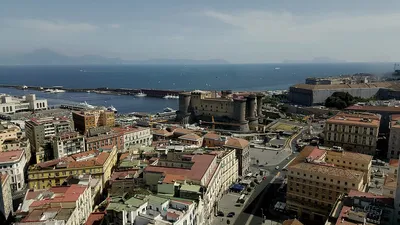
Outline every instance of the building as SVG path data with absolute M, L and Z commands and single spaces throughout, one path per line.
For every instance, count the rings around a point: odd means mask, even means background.
M 390 127 L 390 131 L 388 145 L 388 149 L 387 158 L 392 159 L 398 159 L 400 155 L 400 114 L 395 114 L 391 116 Z
M 357 113 L 353 114 L 340 112 L 336 115 L 326 120 L 326 124 L 324 128 L 324 145 L 329 146 L 339 146 L 345 149 L 345 150 L 359 152 L 372 155 L 375 155 L 380 122 L 380 116 L 375 114 L 365 113 Z
M 17 212 L 17 217 L 21 219 L 20 222 L 14 223 L 18 225 L 38 224 L 43 225 L 73 225 L 84 224 L 91 212 L 93 207 L 90 200 L 91 196 L 91 190 L 88 186 L 82 185 L 73 185 L 69 186 L 52 187 L 46 190 L 36 191 L 28 191 L 21 206 L 20 207 Z
M 122 134 L 124 145 L 123 150 L 126 151 L 131 147 L 137 145 L 149 146 L 152 144 L 153 136 L 151 132 L 150 128 L 138 127 L 116 127 L 112 129 L 114 131 Z
M 203 144 L 203 138 L 194 133 L 190 133 L 190 134 L 183 135 L 179 137 L 178 138 L 180 142 L 184 145 L 194 146 L 201 147 Z
M 104 225 L 109 224 L 105 219 L 106 213 L 104 212 L 92 212 L 89 216 L 87 220 L 84 225 Z
M 10 176 L 6 174 L 1 174 L 0 178 L 1 183 L 1 187 L 0 194 L 1 194 L 0 199 L 0 213 L 2 213 L 3 214 L 5 219 L 7 220 L 13 212 L 13 204 L 11 187 L 11 183 Z M 0 217 L 1 219 L 1 215 Z
M 12 191 L 18 191 L 22 190 L 25 186 L 25 170 L 27 166 L 27 161 L 23 150 L 17 150 L 15 151 L 0 152 L 0 170 L 1 174 L 8 174 L 10 177 L 11 183 L 11 187 Z
M 61 158 L 82 152 L 86 151 L 85 141 L 85 137 L 79 134 L 79 132 L 65 132 L 57 135 L 58 136 L 53 137 L 52 143 L 53 155 L 55 159 Z
M 220 147 L 225 145 L 227 140 L 227 138 L 216 133 L 212 132 L 209 132 L 203 136 L 203 146 L 208 147 Z
M 373 83 L 347 84 L 314 84 L 297 84 L 290 87 L 288 97 L 289 101 L 294 104 L 304 105 L 308 106 L 320 104 L 324 104 L 327 98 L 331 96 L 335 92 L 344 92 L 348 93 L 354 97 L 366 98 L 370 98 L 376 96 L 383 89 L 390 87 L 393 84 L 389 82 L 375 82 Z
M 400 165 L 398 161 L 396 163 L 399 167 L 397 168 L 396 187 L 394 202 L 395 213 L 395 221 L 398 223 L 400 223 Z
M 344 194 L 340 195 L 330 214 L 330 218 L 326 221 L 325 225 L 357 225 L 361 224 L 372 225 L 384 225 L 399 224 L 400 221 L 395 222 L 394 217 L 394 211 L 393 198 L 391 198 L 379 195 L 375 195 L 370 193 L 362 192 L 355 190 L 350 190 L 348 194 Z
M 22 133 L 21 129 L 17 126 L 6 121 L 1 121 L 0 126 L 0 145 L 1 145 L 6 141 L 11 140 L 15 140 L 20 138 L 22 134 Z
M 229 138 L 224 146 L 225 147 L 231 149 L 235 149 L 236 151 L 236 156 L 238 160 L 238 172 L 239 176 L 245 175 L 249 169 L 250 165 L 250 151 L 249 153 L 250 146 L 249 142 L 247 140 L 239 138 Z
M 368 175 L 370 173 L 372 161 L 372 157 L 368 155 L 338 151 L 333 149 L 323 149 L 313 146 L 306 146 L 294 160 L 288 165 L 287 180 L 287 210 L 297 213 L 298 218 L 309 219 L 316 221 L 325 221 L 337 199 L 341 194 L 346 193 L 350 190 L 364 191 L 368 185 L 368 182 L 364 181 L 365 173 L 363 169 L 369 168 Z M 357 163 L 352 159 L 358 159 Z
M 221 127 L 227 129 L 231 129 L 243 131 L 247 131 L 250 129 L 257 129 L 258 122 L 258 118 L 261 117 L 262 99 L 264 95 L 260 94 L 254 94 L 244 93 L 232 94 L 232 91 L 222 91 L 220 96 L 217 92 L 195 90 L 189 93 L 181 93 L 179 96 L 179 110 L 177 113 L 177 120 L 187 125 L 192 120 L 201 122 L 201 124 Z
M 113 221 L 114 225 L 146 224 L 159 224 L 190 225 L 198 225 L 196 212 L 197 206 L 195 202 L 188 200 L 175 200 L 152 195 L 147 196 L 141 195 L 137 195 L 126 200 L 120 197 L 116 198 L 112 198 L 106 209 L 106 215 L 109 221 Z
M 0 151 L 11 151 L 20 150 L 24 151 L 27 161 L 29 162 L 31 158 L 31 151 L 30 144 L 29 140 L 25 137 L 22 138 L 14 140 L 8 140 L 4 141 L 1 147 Z
M 95 136 L 85 137 L 86 143 L 86 150 L 88 151 L 95 150 L 101 148 L 109 148 L 115 146 L 116 146 L 118 150 L 122 151 L 124 148 L 124 143 L 123 134 L 118 132 L 111 131 L 106 133 L 98 134 Z
M 53 152 L 47 152 L 44 145 L 51 142 L 51 138 L 52 138 L 61 133 L 74 131 L 74 129 L 72 121 L 65 117 L 47 117 L 45 118 L 33 118 L 25 122 L 25 126 L 26 136 L 29 140 L 31 145 L 31 149 L 33 153 L 35 153 L 36 162 L 41 162 L 50 158 L 52 153 Z
M 115 147 L 109 149 L 93 150 L 76 154 L 66 157 L 45 162 L 40 163 L 30 166 L 28 171 L 29 189 L 45 189 L 49 187 L 62 185 L 69 175 L 91 174 L 93 178 L 101 179 L 102 187 L 106 187 L 105 186 L 111 176 L 112 170 L 117 160 L 117 148 Z
M 289 220 L 285 220 L 282 225 L 302 225 L 304 224 L 299 221 L 300 220 L 295 219 L 291 219 Z
M 84 111 L 74 112 L 72 113 L 73 119 L 74 124 L 76 129 L 83 134 L 85 134 L 91 128 L 102 127 L 100 126 L 114 127 L 115 125 L 115 113 L 111 111 L 103 110 L 86 110 L 88 111 Z
M 13 113 L 24 111 L 28 111 L 45 110 L 48 108 L 47 100 L 46 99 L 40 100 L 36 99 L 36 95 L 34 94 L 29 94 L 21 97 L 17 97 L 6 95 L 0 95 L 1 99 L 0 106 L 0 113 L 12 114 Z

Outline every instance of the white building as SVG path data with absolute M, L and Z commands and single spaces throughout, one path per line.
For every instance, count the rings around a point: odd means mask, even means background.
M 1 194 L 0 199 L 0 213 L 1 213 L 5 216 L 6 220 L 12 214 L 13 210 L 13 204 L 11 188 L 10 180 L 10 176 L 4 174 L 0 176 L 0 189 L 1 187 L 0 194 Z
M 124 151 L 126 151 L 130 147 L 135 145 L 148 146 L 152 144 L 153 135 L 152 134 L 150 130 L 150 128 L 138 127 L 117 127 L 112 129 L 115 131 L 123 134 L 124 146 Z
M 128 225 L 132 224 L 139 225 L 157 224 L 162 225 L 194 225 L 198 224 L 196 217 L 196 203 L 189 201 L 177 201 L 155 196 L 140 196 L 138 195 L 125 201 L 121 201 L 121 198 L 113 198 L 107 207 L 106 211 L 111 225 Z
M 11 180 L 11 189 L 14 191 L 19 191 L 23 189 L 25 184 L 24 172 L 26 168 L 27 164 L 27 161 L 23 150 L 17 150 L 15 151 L 0 152 L 0 172 L 3 174 L 7 174 L 10 176 Z
M 79 132 L 66 132 L 59 134 L 53 138 L 52 146 L 53 148 L 54 158 L 60 158 L 74 154 L 86 151 L 85 144 L 85 140 L 84 136 L 80 135 Z
M 20 97 L 11 96 L 7 95 L 1 95 L 0 108 L 0 113 L 3 113 L 10 114 L 23 111 L 42 110 L 46 110 L 48 107 L 47 100 L 45 99 L 37 100 L 35 94 L 30 94 Z
M 47 190 L 35 191 L 29 191 L 26 195 L 23 203 L 18 210 L 24 217 L 20 222 L 16 223 L 18 225 L 38 224 L 45 225 L 73 225 L 84 224 L 92 211 L 91 196 L 91 188 L 85 185 L 80 185 L 74 184 L 67 187 L 57 186 L 59 187 L 52 187 Z

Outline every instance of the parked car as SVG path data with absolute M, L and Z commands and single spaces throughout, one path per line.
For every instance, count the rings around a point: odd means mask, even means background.
M 218 211 L 217 213 L 217 217 L 218 216 L 224 217 L 224 213 L 222 211 Z
M 277 166 L 275 168 L 276 170 L 280 170 L 278 169 L 281 167 Z
M 231 217 L 235 216 L 235 212 L 231 212 L 227 214 L 227 217 Z

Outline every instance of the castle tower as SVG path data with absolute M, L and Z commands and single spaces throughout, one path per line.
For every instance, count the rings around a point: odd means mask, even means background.
M 242 131 L 247 131 L 249 130 L 248 121 L 247 122 L 245 118 L 246 112 L 246 100 L 244 99 L 235 98 L 234 101 L 234 118 L 240 125 L 239 129 Z
M 258 121 L 255 114 L 256 114 L 256 95 L 252 94 L 250 94 L 247 98 L 246 104 L 247 112 L 247 118 L 249 122 L 249 126 L 252 127 L 256 126 L 258 125 Z
M 257 115 L 259 118 L 262 117 L 262 103 L 263 105 L 262 101 L 264 97 L 264 95 L 260 93 L 259 94 L 258 93 L 256 97 L 257 99 Z
M 179 109 L 177 113 L 177 121 L 178 121 L 184 124 L 188 124 L 189 122 L 190 117 L 190 113 L 189 109 L 190 105 L 191 95 L 187 93 L 180 93 L 179 96 Z

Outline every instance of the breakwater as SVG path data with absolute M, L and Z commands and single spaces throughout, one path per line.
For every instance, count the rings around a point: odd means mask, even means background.
M 63 90 L 67 92 L 87 92 L 87 93 L 91 92 L 100 94 L 104 94 L 127 95 L 134 95 L 139 93 L 143 93 L 150 97 L 154 97 L 161 98 L 168 95 L 177 95 L 185 90 L 171 90 L 149 89 L 139 89 L 117 88 L 110 88 L 106 87 L 92 88 L 67 88 L 60 86 L 53 86 L 49 87 L 39 86 L 14 85 L 0 84 L 0 88 L 11 88 L 29 90 L 43 91 L 47 89 L 54 89 Z

